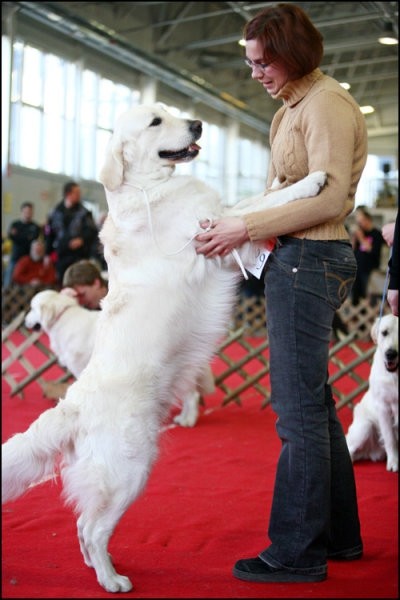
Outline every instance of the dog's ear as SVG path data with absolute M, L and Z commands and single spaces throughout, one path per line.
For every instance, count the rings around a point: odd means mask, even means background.
M 54 322 L 57 316 L 57 308 L 56 303 L 49 301 L 44 302 L 38 307 L 40 312 L 40 319 L 41 323 L 44 328 L 50 328 Z
M 107 190 L 114 191 L 123 183 L 123 145 L 121 141 L 116 139 L 115 133 L 112 137 L 109 141 L 106 150 L 106 154 L 104 163 L 99 175 L 99 180 Z
M 379 319 L 376 319 L 371 329 L 370 333 L 372 341 L 373 341 L 376 345 L 378 341 L 379 325 Z

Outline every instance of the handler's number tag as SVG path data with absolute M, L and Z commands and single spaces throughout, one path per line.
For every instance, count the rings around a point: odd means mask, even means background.
M 260 279 L 264 266 L 271 252 L 264 247 L 255 247 L 255 257 L 254 261 L 247 265 L 244 265 L 247 271 L 248 271 L 257 278 Z

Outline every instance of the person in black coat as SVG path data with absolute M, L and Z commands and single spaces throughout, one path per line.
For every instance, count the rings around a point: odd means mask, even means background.
M 354 213 L 356 225 L 352 233 L 352 244 L 357 263 L 357 275 L 352 290 L 352 303 L 355 307 L 361 299 L 367 297 L 368 285 L 372 271 L 380 267 L 381 250 L 384 242 L 384 239 L 380 230 L 374 226 L 372 215 L 369 212 L 365 206 L 360 205 L 356 208 Z
M 90 257 L 93 245 L 98 235 L 98 231 L 91 212 L 81 203 L 81 190 L 79 184 L 73 181 L 69 181 L 64 186 L 63 200 L 57 205 L 50 214 L 45 228 L 46 256 L 55 256 L 55 260 L 58 282 L 62 284 L 64 273 L 71 264 Z
M 382 229 L 382 233 L 385 240 L 391 248 L 391 254 L 388 263 L 389 277 L 387 295 L 387 300 L 393 314 L 393 315 L 398 316 L 399 277 L 399 251 L 398 228 L 398 213 L 397 213 L 395 222 L 385 225 Z
M 19 259 L 24 256 L 29 256 L 31 247 L 32 241 L 38 239 L 42 232 L 42 228 L 33 220 L 34 208 L 32 202 L 22 202 L 20 209 L 20 219 L 13 221 L 8 228 L 7 236 L 12 242 L 12 246 L 10 259 L 5 272 L 3 282 L 4 287 L 8 286 L 12 283 L 12 279 L 14 268 Z

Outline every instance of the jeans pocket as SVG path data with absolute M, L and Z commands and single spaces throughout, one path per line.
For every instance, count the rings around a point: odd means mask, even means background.
M 357 265 L 355 259 L 351 258 L 346 258 L 344 261 L 339 263 L 337 260 L 324 260 L 325 279 L 326 291 L 328 301 L 335 310 L 339 309 L 350 293 L 356 277 Z

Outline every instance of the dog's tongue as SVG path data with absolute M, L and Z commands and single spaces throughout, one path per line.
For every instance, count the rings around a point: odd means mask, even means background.
M 189 148 L 191 151 L 196 150 L 201 150 L 201 148 L 198 144 L 194 143 L 193 143 L 191 144 L 190 144 Z

